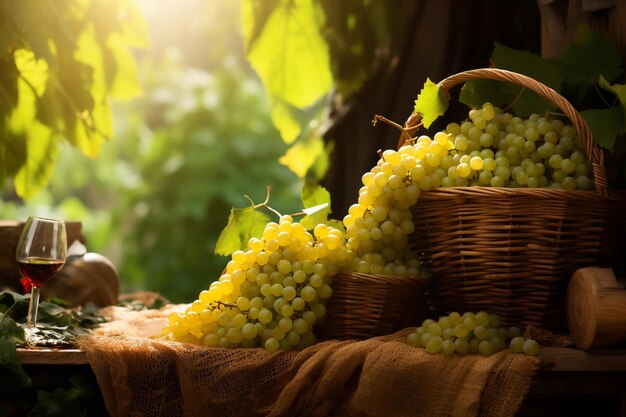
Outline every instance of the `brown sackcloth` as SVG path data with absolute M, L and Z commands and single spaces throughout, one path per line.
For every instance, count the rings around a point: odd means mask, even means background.
M 485 357 L 477 355 L 459 356 L 430 355 L 404 343 L 409 328 L 392 335 L 361 341 L 324 341 L 301 351 L 269 353 L 262 349 L 225 349 L 204 347 L 143 337 L 121 335 L 119 323 L 110 330 L 79 340 L 80 347 L 85 351 L 102 392 L 109 413 L 114 416 L 333 416 L 429 416 L 514 416 L 526 396 L 539 363 L 537 358 L 504 352 Z M 133 326 L 127 334 L 136 334 L 138 321 L 134 320 Z

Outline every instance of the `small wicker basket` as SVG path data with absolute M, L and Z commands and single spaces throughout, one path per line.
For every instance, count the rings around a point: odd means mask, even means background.
M 323 322 L 315 326 L 315 334 L 321 340 L 338 339 L 342 340 L 355 339 L 362 339 L 389 334 L 407 327 L 418 325 L 425 318 L 427 307 L 425 298 L 426 280 L 421 278 L 363 274 L 359 273 L 341 274 L 334 276 L 332 284 L 333 296 L 326 302 L 327 311 Z
M 596 190 L 589 191 L 537 188 L 459 187 L 441 188 L 422 193 L 418 202 L 412 209 L 416 228 L 411 241 L 422 262 L 432 273 L 433 280 L 428 299 L 436 313 L 487 310 L 500 316 L 504 325 L 533 325 L 559 332 L 566 331 L 565 295 L 569 278 L 576 269 L 585 266 L 614 265 L 621 262 L 618 251 L 624 247 L 624 194 L 609 193 L 603 153 L 593 142 L 591 132 L 585 121 L 566 99 L 542 83 L 521 74 L 492 68 L 465 71 L 439 82 L 440 91 L 447 93 L 453 86 L 471 79 L 490 79 L 514 83 L 534 91 L 556 105 L 569 119 L 580 135 L 592 165 Z M 404 127 L 413 130 L 419 118 L 413 112 Z

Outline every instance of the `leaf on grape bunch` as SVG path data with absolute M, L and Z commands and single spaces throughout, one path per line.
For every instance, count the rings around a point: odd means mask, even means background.
M 422 117 L 422 122 L 425 128 L 428 128 L 438 117 L 443 115 L 447 108 L 449 103 L 448 98 L 440 91 L 439 86 L 427 78 L 427 79 L 415 102 L 415 112 Z
M 245 197 L 251 202 L 250 206 L 243 208 L 232 208 L 229 217 L 227 225 L 220 234 L 216 243 L 215 254 L 227 256 L 238 250 L 245 250 L 248 242 L 250 238 L 261 236 L 265 226 L 270 220 L 269 216 L 255 208 L 254 202 L 247 196 Z
M 302 191 L 302 200 L 304 207 L 303 212 L 307 214 L 298 222 L 308 230 L 312 230 L 317 224 L 328 222 L 328 217 L 331 212 L 330 203 L 330 193 L 323 187 L 308 181 L 304 185 Z

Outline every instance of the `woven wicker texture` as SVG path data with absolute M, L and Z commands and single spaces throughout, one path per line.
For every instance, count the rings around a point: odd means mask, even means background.
M 439 82 L 440 90 L 447 93 L 453 86 L 471 79 L 491 79 L 511 82 L 534 91 L 559 107 L 570 120 L 580 135 L 592 165 L 596 190 L 587 191 L 529 188 L 463 187 L 442 188 L 422 193 L 413 211 L 416 229 L 411 242 L 423 262 L 433 273 L 433 283 L 429 300 L 437 312 L 487 310 L 500 316 L 504 324 L 542 326 L 554 331 L 566 331 L 565 297 L 568 280 L 574 270 L 584 266 L 601 265 L 615 266 L 620 263 L 619 253 L 625 241 L 623 212 L 626 207 L 624 194 L 608 193 L 603 153 L 594 143 L 588 125 L 568 101 L 553 90 L 533 79 L 510 71 L 489 68 L 462 72 Z M 419 119 L 414 112 L 405 124 L 406 128 L 413 128 Z
M 489 357 L 429 355 L 404 343 L 408 329 L 393 335 L 361 341 L 325 341 L 301 351 L 267 353 L 264 349 L 221 349 L 155 340 L 149 338 L 100 335 L 82 339 L 80 343 L 95 374 L 109 413 L 113 416 L 212 416 L 216 417 L 237 416 L 368 416 L 375 417 L 430 416 L 514 416 L 530 387 L 539 363 L 539 359 L 502 351 Z
M 337 274 L 332 281 L 333 295 L 327 302 L 327 313 L 322 323 L 316 326 L 316 335 L 320 340 L 339 339 L 365 339 L 376 336 L 386 335 L 411 326 L 417 326 L 425 318 L 426 310 L 426 302 L 425 298 L 426 280 L 407 277 L 362 274 L 358 273 Z

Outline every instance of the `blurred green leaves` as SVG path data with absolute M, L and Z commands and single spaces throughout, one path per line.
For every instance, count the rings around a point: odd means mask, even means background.
M 339 2 L 332 0 L 242 0 L 242 17 L 245 53 L 250 63 L 263 83 L 271 109 L 272 120 L 285 142 L 294 146 L 280 161 L 301 177 L 321 178 L 320 167 L 327 151 L 322 142 L 318 128 L 325 115 L 325 100 L 333 90 L 344 98 L 357 91 L 375 68 L 382 49 L 386 47 L 390 38 L 390 16 L 400 10 L 384 0 L 343 0 Z
M 157 62 L 145 61 L 141 68 L 145 93 L 142 97 L 118 107 L 118 159 L 113 166 L 115 174 L 103 172 L 102 179 L 116 184 L 109 192 L 118 202 L 110 208 L 121 235 L 119 244 L 123 249 L 120 271 L 126 290 L 155 290 L 174 302 L 189 302 L 218 277 L 227 263 L 227 258 L 215 254 L 220 232 L 227 224 L 232 207 L 246 207 L 251 201 L 260 202 L 265 199 L 267 185 L 272 187 L 272 207 L 283 213 L 290 213 L 300 208 L 298 193 L 300 186 L 298 178 L 276 161 L 287 147 L 272 124 L 261 85 L 243 69 L 228 63 L 212 72 L 182 67 L 175 58 Z M 247 208 L 232 214 L 247 227 L 264 223 L 268 219 L 246 218 Z
M 112 121 L 108 100 L 113 97 L 126 98 L 136 95 L 140 90 L 136 81 L 136 65 L 128 47 L 144 47 L 147 43 L 144 22 L 133 1 L 117 0 L 68 0 L 48 1 L 25 0 L 17 2 L 0 2 L 0 108 L 0 131 L 4 132 L 0 140 L 0 185 L 13 178 L 17 194 L 26 199 L 32 198 L 36 192 L 48 184 L 57 155 L 59 142 L 66 140 L 90 157 L 98 156 L 102 144 L 112 137 Z

